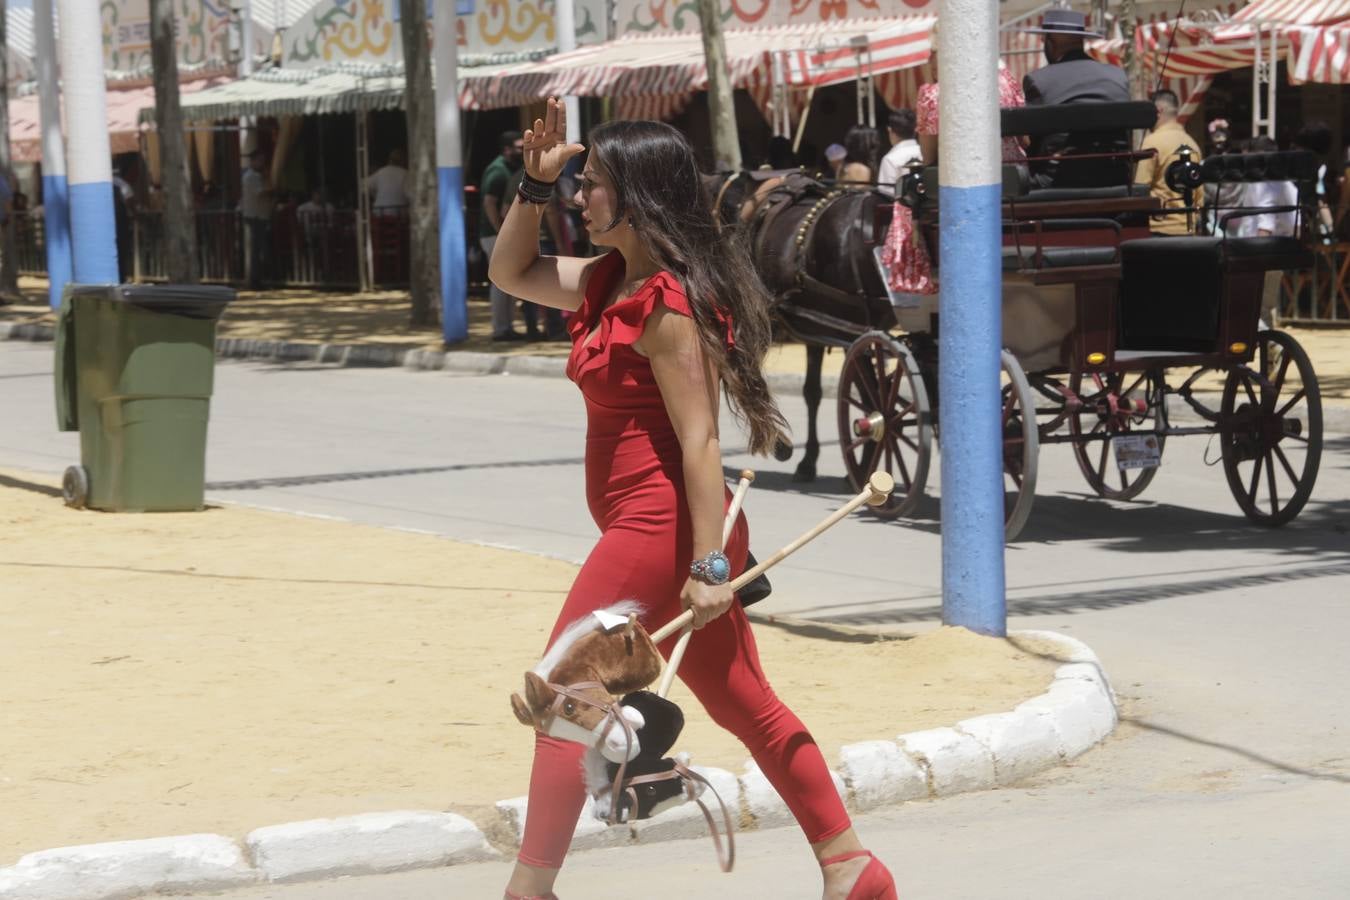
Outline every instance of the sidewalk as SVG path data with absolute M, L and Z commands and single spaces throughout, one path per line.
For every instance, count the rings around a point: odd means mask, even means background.
M 222 319 L 218 329 L 218 350 L 222 356 L 339 363 L 351 365 L 398 366 L 478 372 L 516 371 L 522 374 L 560 375 L 571 346 L 565 342 L 492 342 L 489 309 L 485 296 L 469 298 L 469 339 L 452 347 L 444 347 L 439 327 L 414 329 L 408 325 L 409 305 L 407 292 L 335 293 L 297 289 L 260 292 L 241 291 Z M 1307 350 L 1319 377 L 1324 400 L 1350 403 L 1350 329 L 1289 327 L 1290 331 Z M 48 339 L 56 318 L 48 307 L 45 280 L 26 278 L 19 280 L 26 302 L 0 306 L 0 336 Z M 780 390 L 800 390 L 805 364 L 805 346 L 789 342 L 774 346 L 764 364 L 773 387 Z M 844 351 L 831 349 L 825 356 L 823 371 L 828 394 L 843 364 Z M 1216 391 L 1222 383 L 1211 378 Z

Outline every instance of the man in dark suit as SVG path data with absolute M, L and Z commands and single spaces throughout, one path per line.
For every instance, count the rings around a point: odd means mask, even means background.
M 1128 81 L 1123 69 L 1090 59 L 1084 51 L 1085 38 L 1101 36 L 1088 31 L 1084 14 L 1068 9 L 1052 9 L 1045 12 L 1041 27 L 1027 30 L 1044 36 L 1044 50 L 1048 65 L 1025 76 L 1023 86 L 1028 105 L 1056 105 L 1086 102 L 1126 102 L 1130 100 Z M 1032 164 L 1033 177 L 1039 186 L 1078 187 L 1128 184 L 1131 179 L 1127 160 L 1087 160 L 1071 161 L 1060 159 Z M 1031 157 L 1122 152 L 1129 150 L 1129 131 L 1059 133 L 1039 138 L 1030 149 Z

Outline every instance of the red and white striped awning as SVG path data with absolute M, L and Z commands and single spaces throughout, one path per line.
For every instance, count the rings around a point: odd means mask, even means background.
M 524 105 L 552 95 L 611 96 L 629 113 L 639 112 L 658 118 L 673 115 L 687 104 L 692 93 L 707 89 L 707 74 L 700 34 L 633 35 L 533 62 L 460 70 L 461 106 L 472 110 Z M 908 16 L 883 19 L 835 21 L 815 24 L 725 30 L 726 65 L 734 87 L 747 89 L 763 110 L 772 102 L 776 57 L 789 87 L 830 84 L 859 77 L 854 41 L 858 41 L 865 74 L 879 74 L 921 64 L 929 57 L 932 16 Z M 791 105 L 802 106 L 796 91 L 792 91 Z M 835 54 L 848 46 L 847 56 Z
M 1296 83 L 1312 82 L 1330 84 L 1350 84 L 1350 23 L 1316 28 L 1293 28 L 1288 33 L 1291 49 L 1292 64 L 1289 69 L 1290 79 Z
M 1308 26 L 1333 23 L 1350 19 L 1350 0 L 1254 0 L 1250 4 L 1235 12 L 1231 18 L 1232 23 L 1261 22 Z
M 816 47 L 783 51 L 787 84 L 795 87 L 812 86 L 821 87 L 916 67 L 926 62 L 932 54 L 932 28 L 936 21 L 936 16 L 913 16 L 893 20 L 879 28 L 875 20 L 866 23 L 870 30 L 858 31 L 855 25 L 853 34 L 822 35 Z

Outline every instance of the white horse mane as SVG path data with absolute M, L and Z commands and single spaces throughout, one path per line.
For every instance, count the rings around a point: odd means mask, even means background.
M 547 681 L 550 675 L 576 641 L 599 626 L 599 621 L 592 612 L 585 615 L 568 625 L 544 656 L 530 671 Z M 626 618 L 630 615 L 642 613 L 642 605 L 635 601 L 627 600 L 597 611 Z

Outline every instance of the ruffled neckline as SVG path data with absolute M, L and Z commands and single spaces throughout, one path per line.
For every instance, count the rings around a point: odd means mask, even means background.
M 652 314 L 658 302 L 677 313 L 692 317 L 692 310 L 684 290 L 674 275 L 667 270 L 660 270 L 650 276 L 629 296 L 600 310 L 598 316 L 593 311 L 596 304 L 603 301 L 613 287 L 614 280 L 623 270 L 623 259 L 617 251 L 611 251 L 614 261 L 607 259 L 601 263 L 593 274 L 581 307 L 569 320 L 568 328 L 573 341 L 573 349 L 568 362 L 567 373 L 572 380 L 578 382 L 588 372 L 606 364 L 611 347 L 631 346 L 642 336 L 646 319 Z M 734 346 L 730 317 L 719 311 L 718 318 L 725 324 L 727 347 Z

